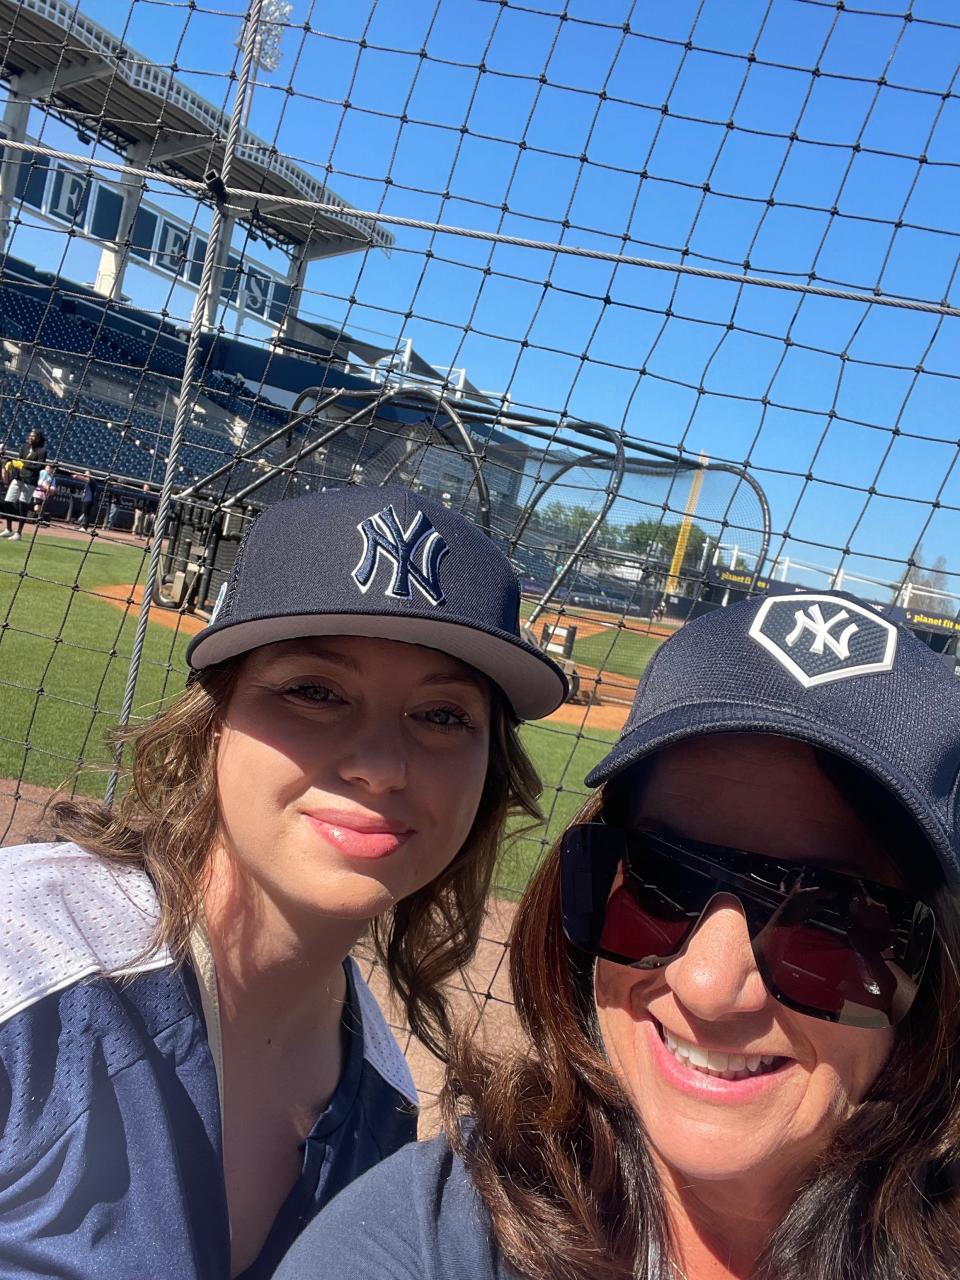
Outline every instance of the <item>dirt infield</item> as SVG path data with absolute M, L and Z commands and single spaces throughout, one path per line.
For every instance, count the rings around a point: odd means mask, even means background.
M 151 605 L 149 617 L 151 621 L 169 629 L 192 635 L 197 633 L 207 625 L 206 619 L 198 615 L 178 612 L 180 611 Z M 96 590 L 97 596 L 117 608 L 138 612 L 143 598 L 143 585 L 108 584 L 99 586 Z
M 534 630 L 544 626 L 571 625 L 576 627 L 578 639 L 582 639 L 613 629 L 627 630 L 638 634 L 666 639 L 679 628 L 680 623 L 664 622 L 655 622 L 648 618 L 628 616 L 620 613 L 581 609 L 575 606 L 558 610 L 549 610 L 538 617 Z
M 619 733 L 625 722 L 629 709 L 629 703 L 625 701 L 614 703 L 598 702 L 587 705 L 576 703 L 566 703 L 543 722 L 547 724 L 553 723 L 574 726 L 583 731 L 593 729 Z
M 54 791 L 10 778 L 0 780 L 0 845 L 11 845 L 44 838 L 42 819 L 43 808 Z

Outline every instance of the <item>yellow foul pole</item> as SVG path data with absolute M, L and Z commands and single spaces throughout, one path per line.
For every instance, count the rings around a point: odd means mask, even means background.
M 665 593 L 673 593 L 679 591 L 680 581 L 680 573 L 688 544 L 694 516 L 697 509 L 704 476 L 704 464 L 708 460 L 705 454 L 701 453 L 700 458 L 701 465 L 693 473 L 690 487 L 665 587 Z

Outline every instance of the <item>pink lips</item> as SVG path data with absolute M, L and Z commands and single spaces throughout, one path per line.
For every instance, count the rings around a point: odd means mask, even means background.
M 700 1072 L 681 1063 L 662 1041 L 656 1022 L 651 1015 L 646 1026 L 652 1058 L 661 1075 L 670 1085 L 689 1096 L 713 1103 L 736 1103 L 749 1101 L 780 1085 L 786 1072 L 796 1065 L 791 1061 L 785 1061 L 777 1070 L 740 1080 L 729 1081 Z
M 379 859 L 393 854 L 414 832 L 409 828 L 388 822 L 376 815 L 345 811 L 326 810 L 304 813 L 305 818 L 323 839 L 346 857 L 360 859 Z

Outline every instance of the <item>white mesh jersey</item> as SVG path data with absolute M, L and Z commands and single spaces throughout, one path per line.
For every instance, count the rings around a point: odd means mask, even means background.
M 151 947 L 159 911 L 151 883 L 141 870 L 106 862 L 73 844 L 39 844 L 0 851 L 0 1275 L 84 1276 L 84 1280 L 228 1280 L 229 1232 L 223 1176 L 218 1087 L 197 978 L 190 965 L 174 965 L 165 952 Z M 270 1276 L 284 1252 L 323 1204 L 361 1173 L 416 1136 L 416 1092 L 407 1066 L 374 998 L 351 960 L 345 964 L 348 994 L 343 1021 L 349 1047 L 338 1088 L 303 1144 L 302 1171 L 246 1280 Z

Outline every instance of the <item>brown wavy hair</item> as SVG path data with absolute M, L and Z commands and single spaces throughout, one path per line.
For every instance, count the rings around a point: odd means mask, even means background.
M 45 815 L 44 838 L 70 839 L 105 859 L 143 867 L 155 887 L 161 912 L 154 947 L 167 947 L 176 959 L 184 958 L 200 909 L 208 857 L 221 823 L 216 782 L 216 738 L 246 654 L 199 672 L 169 707 L 144 724 L 117 732 L 112 739 L 130 749 L 127 786 L 114 809 L 80 797 L 54 796 Z M 540 780 L 519 739 L 518 723 L 503 693 L 492 684 L 490 749 L 487 773 L 477 813 L 465 843 L 440 875 L 372 922 L 370 938 L 416 1035 L 440 1058 L 452 1026 L 442 984 L 469 961 L 476 949 L 497 857 L 509 814 L 515 813 L 539 820 Z
M 676 1280 L 669 1225 L 661 1188 L 635 1112 L 606 1059 L 593 1005 L 593 962 L 568 945 L 561 929 L 559 850 L 556 846 L 534 876 L 518 909 L 510 938 L 510 972 L 519 1020 L 530 1047 L 504 1054 L 485 1053 L 471 1035 L 459 1034 L 451 1049 L 442 1104 L 447 1137 L 462 1156 L 491 1215 L 497 1240 L 506 1258 L 527 1280 Z M 907 1018 L 898 1026 L 892 1054 L 867 1096 L 837 1132 L 754 1265 L 753 1280 L 955 1280 L 960 1273 L 960 1087 L 960 905 L 937 872 L 922 870 L 924 896 L 934 907 L 939 938 L 918 996 Z M 889 793 L 860 774 L 860 798 L 872 796 L 871 820 L 899 832 L 910 824 L 915 866 L 929 867 L 930 850 Z M 575 821 L 595 821 L 604 813 L 605 796 L 591 797 Z M 834 759 L 827 776 L 848 775 L 850 767 Z

